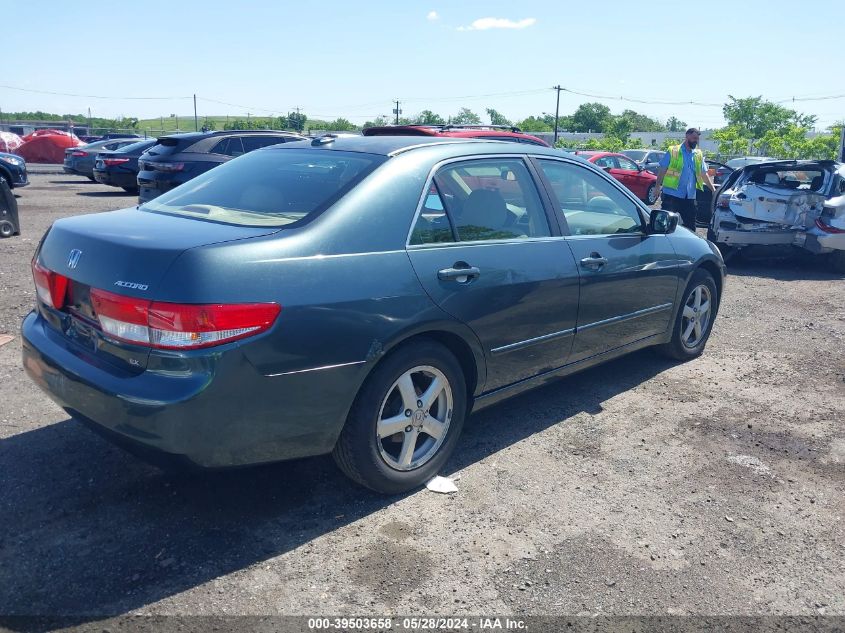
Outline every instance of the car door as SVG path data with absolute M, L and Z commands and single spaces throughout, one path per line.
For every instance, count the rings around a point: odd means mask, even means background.
M 634 200 L 614 183 L 590 168 L 563 160 L 536 159 L 538 170 L 551 197 L 566 235 L 565 240 L 579 266 L 581 291 L 575 338 L 569 361 L 574 362 L 665 332 L 670 324 L 674 299 L 679 283 L 680 263 L 667 236 L 646 234 L 646 214 Z
M 532 171 L 522 156 L 499 156 L 462 159 L 441 164 L 429 182 L 409 238 L 407 252 L 419 279 L 428 295 L 448 314 L 470 326 L 483 346 L 488 365 L 485 391 L 498 388 L 565 364 L 570 352 L 578 307 L 579 275 L 571 253 L 564 240 L 553 232 Z
M 647 176 L 643 176 L 643 172 L 638 167 L 635 162 L 624 156 L 616 156 L 617 166 L 615 170 L 611 170 L 611 174 L 615 176 L 639 198 L 645 198 L 649 182 Z

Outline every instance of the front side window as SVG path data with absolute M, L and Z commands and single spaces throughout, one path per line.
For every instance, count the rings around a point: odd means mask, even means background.
M 565 220 L 571 235 L 599 235 L 637 233 L 642 231 L 642 220 L 637 205 L 614 185 L 587 168 L 558 161 L 540 159 L 538 162 L 551 187 L 555 203 Z
M 616 157 L 618 164 L 620 169 L 627 170 L 638 171 L 636 164 L 632 161 L 626 158 L 620 157 Z
M 449 164 L 440 169 L 435 176 L 433 186 L 427 194 L 422 212 L 415 225 L 411 238 L 412 245 L 457 240 L 461 241 L 504 240 L 549 236 L 550 230 L 539 195 L 525 163 L 521 159 L 503 158 L 499 159 L 481 159 Z M 444 211 L 436 211 L 440 206 Z
M 617 168 L 616 158 L 612 156 L 604 156 L 595 160 L 594 164 L 601 168 Z

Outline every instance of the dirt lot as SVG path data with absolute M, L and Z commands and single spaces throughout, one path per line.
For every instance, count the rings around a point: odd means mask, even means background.
M 459 493 L 448 497 L 424 491 L 398 498 L 382 498 L 347 483 L 328 457 L 202 477 L 170 477 L 131 458 L 71 420 L 26 378 L 20 366 L 19 322 L 35 301 L 28 264 L 41 233 L 58 217 L 132 205 L 133 197 L 73 176 L 32 175 L 32 186 L 18 191 L 23 236 L 0 242 L 0 332 L 16 336 L 0 350 L 0 614 L 77 614 L 82 622 L 116 614 L 658 614 L 845 614 L 845 282 L 820 265 L 789 261 L 733 262 L 722 309 L 704 357 L 686 364 L 673 364 L 647 350 L 550 385 L 473 416 L 446 474 L 459 475 Z

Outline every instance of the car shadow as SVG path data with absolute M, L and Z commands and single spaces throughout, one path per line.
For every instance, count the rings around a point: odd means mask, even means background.
M 33 628 L 33 620 L 13 616 L 62 617 L 61 625 L 82 623 L 131 611 L 284 553 L 396 503 L 397 497 L 383 497 L 350 483 L 326 457 L 224 472 L 171 475 L 135 460 L 71 419 L 6 438 L 0 444 L 0 503 L 0 615 L 0 624 L 19 631 Z M 599 412 L 604 401 L 647 380 L 674 365 L 647 349 L 563 380 L 559 380 L 473 415 L 468 421 L 459 447 L 444 471 L 455 472 L 551 426 L 570 423 L 575 414 Z M 519 413 L 520 425 L 496 423 L 511 411 Z
M 782 281 L 814 281 L 837 280 L 845 278 L 845 274 L 834 271 L 828 257 L 799 252 L 771 254 L 764 250 L 760 249 L 755 251 L 745 252 L 734 255 L 727 260 L 728 275 L 740 277 L 762 277 Z
M 119 189 L 115 191 L 107 191 L 85 192 L 77 192 L 76 195 L 88 197 L 102 198 L 125 197 L 137 197 L 138 193 L 130 193 Z
M 58 180 L 52 180 L 48 182 L 51 184 L 63 185 L 80 184 L 86 184 L 97 185 L 98 183 L 89 179 L 84 176 L 80 176 L 76 179 Z

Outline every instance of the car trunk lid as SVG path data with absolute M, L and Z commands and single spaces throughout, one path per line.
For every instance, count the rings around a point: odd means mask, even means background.
M 252 238 L 270 234 L 279 229 L 272 227 L 240 227 L 132 209 L 127 209 L 108 213 L 80 216 L 57 221 L 45 237 L 37 257 L 37 265 L 67 279 L 64 300 L 58 310 L 41 303 L 40 310 L 52 329 L 75 347 L 79 353 L 89 355 L 131 372 L 139 372 L 146 368 L 150 347 L 119 341 L 103 333 L 91 294 L 94 289 L 146 300 L 154 300 L 162 278 L 177 258 L 186 250 L 211 244 Z

